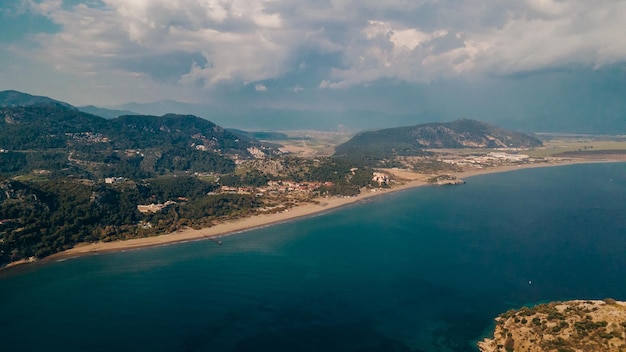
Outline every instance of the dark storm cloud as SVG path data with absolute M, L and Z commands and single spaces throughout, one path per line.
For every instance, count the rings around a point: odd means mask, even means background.
M 207 66 L 208 62 L 201 52 L 192 53 L 178 52 L 176 53 L 157 54 L 152 56 L 145 56 L 121 58 L 112 62 L 114 68 L 132 72 L 142 73 L 155 80 L 155 81 L 175 83 L 184 75 L 189 73 L 194 65 L 202 67 Z

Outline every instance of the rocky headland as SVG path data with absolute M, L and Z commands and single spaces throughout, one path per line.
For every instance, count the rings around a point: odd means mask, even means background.
M 538 305 L 532 308 L 524 307 L 518 310 L 510 310 L 496 318 L 496 325 L 493 338 L 482 341 L 478 343 L 481 352 L 505 352 L 519 351 L 538 352 L 542 351 L 569 352 L 583 352 L 594 351 L 617 352 L 626 351 L 626 303 L 610 299 L 604 300 L 578 300 L 563 302 L 555 302 Z

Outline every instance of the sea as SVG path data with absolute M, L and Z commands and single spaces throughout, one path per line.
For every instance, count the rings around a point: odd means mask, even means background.
M 330 212 L 220 238 L 222 243 L 204 240 L 34 264 L 0 272 L 0 350 L 5 351 L 466 351 L 477 352 L 476 342 L 492 334 L 495 316 L 508 310 L 556 300 L 613 298 L 626 301 L 626 163 L 599 163 L 528 169 L 470 177 L 460 186 L 428 186 L 380 196 Z

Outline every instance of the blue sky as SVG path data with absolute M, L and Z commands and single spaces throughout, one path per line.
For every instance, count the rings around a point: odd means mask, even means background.
M 147 102 L 167 99 L 206 104 L 302 109 L 361 109 L 404 114 L 416 109 L 446 116 L 474 110 L 477 115 L 497 113 L 480 107 L 491 103 L 507 111 L 526 111 L 515 116 L 520 119 L 535 112 L 525 105 L 546 96 L 537 92 L 552 87 L 555 91 L 546 92 L 557 103 L 580 103 L 579 98 L 594 104 L 595 95 L 570 92 L 560 98 L 558 90 L 567 91 L 575 83 L 585 92 L 588 84 L 616 86 L 599 98 L 612 101 L 624 91 L 626 52 L 626 0 L 528 0 L 524 1 L 500 0 L 299 0 L 4 0 L 0 10 L 0 89 L 13 89 L 51 97 L 77 105 L 111 106 L 128 102 Z

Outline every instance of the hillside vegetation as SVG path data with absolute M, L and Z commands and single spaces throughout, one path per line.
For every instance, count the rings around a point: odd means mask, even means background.
M 398 156 L 419 156 L 428 155 L 427 149 L 449 148 L 525 148 L 541 146 L 543 142 L 534 136 L 493 126 L 489 124 L 469 119 L 461 119 L 448 123 L 430 123 L 413 126 L 392 128 L 373 131 L 360 132 L 348 141 L 336 147 L 335 155 L 345 157 L 354 160 L 360 159 L 368 162 L 375 163 Z
M 305 157 L 282 151 L 314 143 L 307 135 L 299 136 L 289 149 L 256 140 L 282 140 L 288 136 L 279 133 L 226 130 L 210 121 L 191 115 L 168 114 L 163 116 L 127 115 L 109 119 L 83 112 L 66 103 L 12 91 L 0 92 L 0 265 L 26 258 L 34 260 L 85 242 L 111 241 L 170 233 L 187 227 L 198 228 L 208 227 L 223 221 L 262 213 L 286 211 L 293 206 L 328 196 L 355 196 L 365 189 L 376 190 L 393 185 L 392 172 L 374 168 L 394 166 L 425 175 L 423 179 L 438 184 L 463 183 L 445 173 L 458 171 L 466 162 L 466 157 L 436 156 L 432 148 L 493 147 L 523 147 L 541 144 L 534 137 L 504 130 L 472 120 L 460 120 L 447 124 L 431 124 L 362 133 L 338 147 L 335 156 L 312 154 Z M 497 163 L 529 163 L 526 156 L 500 153 L 486 158 L 468 157 L 483 167 Z M 331 149 L 325 139 L 319 150 Z
M 531 308 L 525 307 L 521 309 L 508 311 L 498 317 L 493 339 L 487 339 L 479 343 L 480 351 L 485 352 L 509 352 L 516 351 L 539 352 L 547 351 L 564 352 L 592 351 L 613 352 L 626 351 L 626 303 L 618 302 L 613 299 L 606 299 L 602 301 L 580 301 L 556 302 L 538 305 Z
M 276 153 L 275 149 L 250 138 L 235 135 L 209 121 L 194 116 L 169 114 L 160 117 L 143 115 L 125 116 L 109 120 L 77 110 L 55 102 L 40 104 L 0 108 L 0 148 L 5 150 L 0 155 L 0 172 L 9 175 L 21 174 L 40 169 L 57 171 L 67 169 L 70 174 L 82 174 L 91 178 L 115 176 L 138 179 L 177 171 L 231 173 L 235 167 L 235 160 L 253 159 L 252 149 L 262 154 Z
M 353 196 L 372 183 L 372 170 L 341 160 L 328 157 L 309 159 L 285 155 L 274 145 L 259 142 L 252 134 L 231 132 L 207 120 L 190 115 L 169 114 L 161 116 L 127 115 L 108 120 L 102 117 L 82 112 L 68 104 L 43 97 L 37 97 L 13 91 L 0 92 L 0 267 L 10 262 L 28 258 L 34 260 L 72 247 L 82 242 L 112 241 L 170 233 L 186 227 L 207 227 L 224 220 L 248 216 L 257 212 L 273 212 L 283 210 L 319 195 Z

